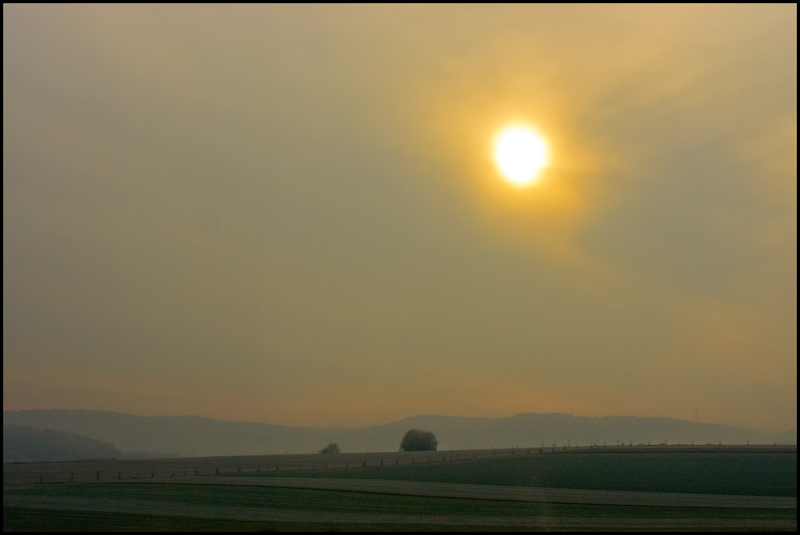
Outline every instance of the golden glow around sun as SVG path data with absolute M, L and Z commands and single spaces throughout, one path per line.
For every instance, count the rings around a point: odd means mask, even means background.
M 501 132 L 496 141 L 494 153 L 497 164 L 502 174 L 511 182 L 516 185 L 523 186 L 528 185 L 536 181 L 538 173 L 547 164 L 547 146 L 543 138 L 531 129 L 524 127 L 510 127 Z

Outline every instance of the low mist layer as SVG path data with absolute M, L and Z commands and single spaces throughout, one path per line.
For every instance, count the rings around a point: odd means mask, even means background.
M 139 416 L 100 411 L 65 410 L 4 411 L 4 422 L 43 428 L 47 427 L 75 433 L 112 443 L 126 453 L 137 451 L 164 451 L 186 456 L 256 455 L 292 453 L 315 453 L 331 442 L 337 443 L 343 452 L 398 451 L 404 433 L 413 428 L 434 432 L 440 450 L 547 446 L 557 445 L 624 444 L 707 444 L 797 444 L 797 430 L 779 433 L 726 425 L 698 423 L 666 418 L 623 417 L 574 417 L 564 414 L 521 414 L 507 418 L 477 418 L 434 416 L 417 416 L 382 425 L 351 428 L 292 427 L 250 422 L 228 422 L 193 416 Z

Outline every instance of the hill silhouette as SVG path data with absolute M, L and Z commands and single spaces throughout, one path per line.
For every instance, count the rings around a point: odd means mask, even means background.
M 53 429 L 37 429 L 27 426 L 22 426 L 4 423 L 3 428 L 3 462 L 67 461 L 72 460 L 123 458 L 123 453 L 112 444 L 72 433 Z
M 383 425 L 348 428 L 289 427 L 262 423 L 223 421 L 195 416 L 139 416 L 102 411 L 54 410 L 4 411 L 4 422 L 40 428 L 52 428 L 112 443 L 127 454 L 139 451 L 159 451 L 188 456 L 241 455 L 297 453 L 314 453 L 330 442 L 338 443 L 342 452 L 397 451 L 403 436 L 410 429 L 423 429 L 436 434 L 440 450 L 452 449 L 526 447 L 568 443 L 575 445 L 630 443 L 712 444 L 797 444 L 797 430 L 780 433 L 727 425 L 699 423 L 667 418 L 620 416 L 598 417 L 575 417 L 565 414 L 548 414 L 526 413 L 506 418 L 482 418 L 439 416 L 414 416 Z

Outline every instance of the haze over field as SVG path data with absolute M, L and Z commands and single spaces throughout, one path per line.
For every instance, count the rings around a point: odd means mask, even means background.
M 394 452 L 398 450 L 402 438 L 409 429 L 424 429 L 434 433 L 440 450 L 534 448 L 555 443 L 560 447 L 568 443 L 572 446 L 635 444 L 691 444 L 782 445 L 797 444 L 797 429 L 782 433 L 766 432 L 741 427 L 689 422 L 666 418 L 616 417 L 574 417 L 564 414 L 520 414 L 507 418 L 478 418 L 431 416 L 416 416 L 381 425 L 350 428 L 287 427 L 261 423 L 223 421 L 191 416 L 139 416 L 101 411 L 32 410 L 3 412 L 4 424 L 13 424 L 72 433 L 111 443 L 129 457 L 263 455 L 291 453 L 315 453 L 331 442 L 338 444 L 343 453 Z
M 89 409 L 148 415 L 184 415 L 295 426 L 367 426 L 423 414 L 501 418 L 525 412 L 664 417 L 783 431 L 797 428 L 797 6 L 122 6 L 3 5 L 3 409 Z M 500 175 L 492 150 L 500 131 L 515 124 L 533 128 L 547 145 L 547 158 L 533 184 L 511 184 Z

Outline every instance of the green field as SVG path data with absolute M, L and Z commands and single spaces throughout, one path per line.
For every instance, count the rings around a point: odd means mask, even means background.
M 243 458 L 182 459 L 190 473 L 193 463 L 200 463 L 206 475 L 171 476 L 174 461 L 71 463 L 42 463 L 4 466 L 4 477 L 13 482 L 4 486 L 4 531 L 211 531 L 406 531 L 627 530 L 741 530 L 760 531 L 797 529 L 797 507 L 780 509 L 693 506 L 600 505 L 484 499 L 425 496 L 358 486 L 344 490 L 293 488 L 284 481 L 270 480 L 282 486 L 258 486 L 272 477 L 375 479 L 460 484 L 535 486 L 567 489 L 724 494 L 747 496 L 797 497 L 797 454 L 793 453 L 696 452 L 692 453 L 580 453 L 541 455 L 535 453 L 472 459 L 469 452 L 460 452 L 461 459 L 442 461 L 440 452 L 434 455 L 419 454 L 413 465 L 394 454 L 369 454 L 361 459 L 349 458 L 352 468 L 306 469 L 238 472 Z M 94 470 L 101 471 L 110 479 L 96 481 Z M 285 466 L 299 466 L 301 461 L 285 458 Z M 68 482 L 72 470 L 85 479 Z M 270 465 L 262 459 L 252 459 L 257 467 Z M 41 484 L 17 483 L 38 480 L 44 475 Z M 124 470 L 129 479 L 117 477 Z
M 657 507 L 639 507 L 525 503 L 443 498 L 430 498 L 312 490 L 230 486 L 133 483 L 83 483 L 76 484 L 32 485 L 4 489 L 4 495 L 105 500 L 127 503 L 146 509 L 146 504 L 153 503 L 176 507 L 175 514 L 140 514 L 79 510 L 39 509 L 4 507 L 4 531 L 29 530 L 74 530 L 79 531 L 108 530 L 324 530 L 334 527 L 338 530 L 384 530 L 436 529 L 481 530 L 490 527 L 514 530 L 524 528 L 513 523 L 540 520 L 542 527 L 579 522 L 607 523 L 611 526 L 624 527 L 631 522 L 663 521 L 702 527 L 713 527 L 717 521 L 734 528 L 749 522 L 765 522 L 764 528 L 796 527 L 797 510 L 771 510 Z M 275 510 L 305 514 L 335 513 L 342 516 L 341 521 L 332 524 L 299 519 L 295 521 L 258 521 L 233 518 L 202 518 L 182 516 L 177 508 L 188 504 L 202 511 L 206 508 L 210 517 L 227 507 L 252 511 Z M 370 521 L 384 515 L 403 515 L 403 520 L 396 521 Z M 347 522 L 354 517 L 359 522 Z
M 521 455 L 495 459 L 471 459 L 454 462 L 359 467 L 344 469 L 243 473 L 241 477 L 312 477 L 378 479 L 497 485 L 607 490 L 770 496 L 797 496 L 797 453 L 694 453 L 690 454 L 668 453 L 588 454 L 567 455 Z

